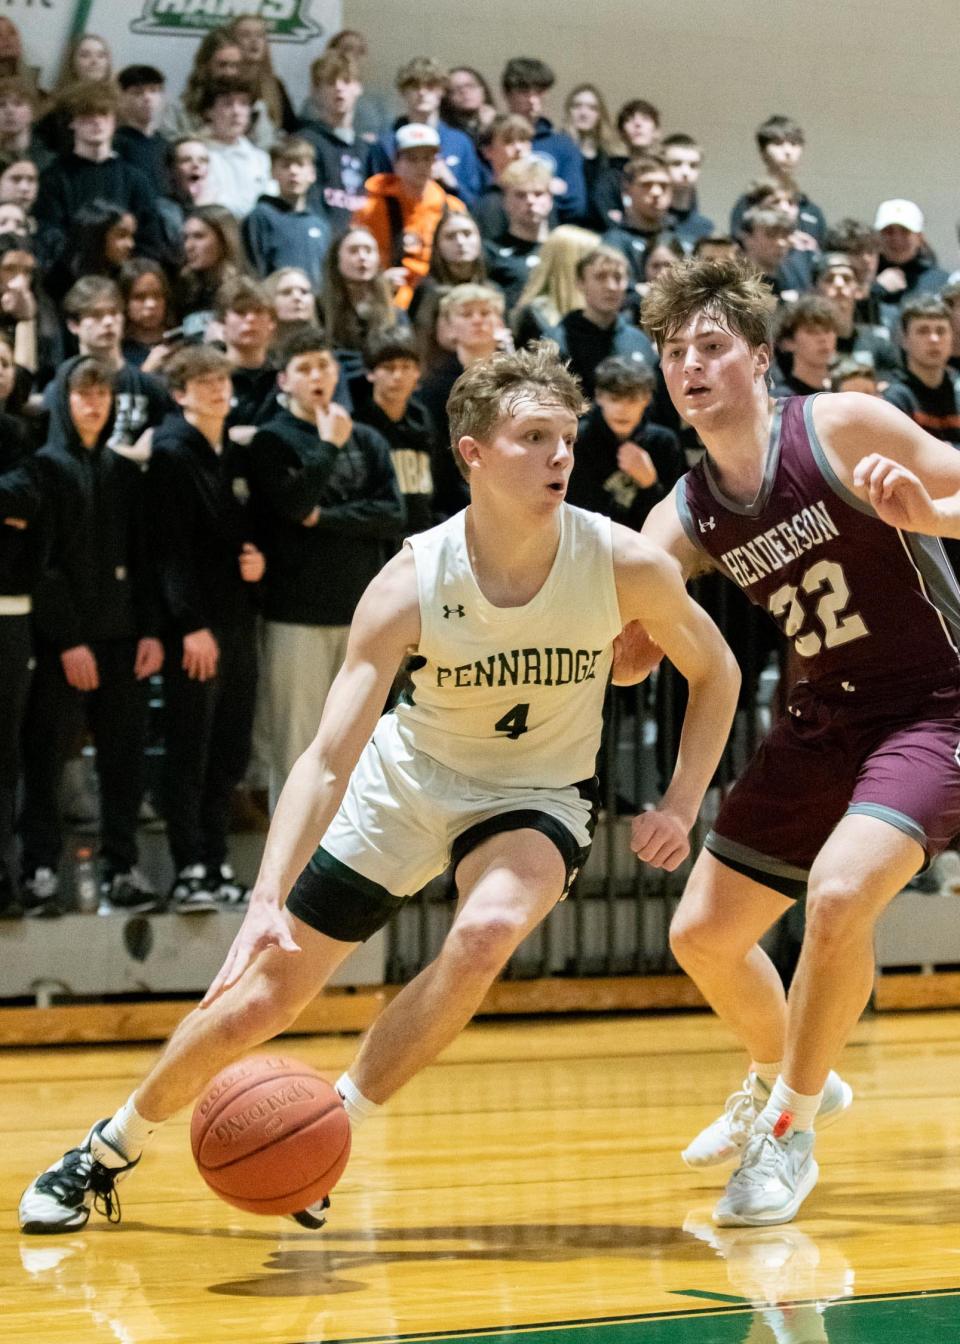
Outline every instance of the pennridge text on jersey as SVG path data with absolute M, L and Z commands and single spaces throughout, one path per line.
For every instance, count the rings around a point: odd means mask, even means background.
M 486 686 L 529 685 L 556 686 L 595 679 L 597 660 L 604 654 L 602 649 L 593 650 L 545 647 L 520 649 L 494 653 L 482 659 L 451 667 L 436 667 L 436 686 L 450 685 L 459 688 Z

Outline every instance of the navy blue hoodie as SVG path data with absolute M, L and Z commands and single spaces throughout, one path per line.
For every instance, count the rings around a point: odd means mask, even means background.
M 263 278 L 284 267 L 296 267 L 305 271 L 314 287 L 320 289 L 323 277 L 323 264 L 331 239 L 331 228 L 327 212 L 321 213 L 314 208 L 298 211 L 280 196 L 261 195 L 257 204 L 244 221 L 242 230 L 245 244 L 256 271 Z

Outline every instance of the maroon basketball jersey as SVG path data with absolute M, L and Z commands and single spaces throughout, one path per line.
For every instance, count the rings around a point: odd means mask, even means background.
M 707 456 L 678 482 L 676 497 L 679 515 L 687 535 L 718 569 L 741 587 L 751 601 L 767 610 L 794 645 L 805 679 L 862 688 L 942 670 L 955 673 L 960 659 L 960 591 L 939 539 L 892 529 L 840 481 L 827 460 L 812 423 L 813 395 L 779 401 L 772 429 L 763 481 L 757 498 L 747 506 L 727 498 L 718 485 Z

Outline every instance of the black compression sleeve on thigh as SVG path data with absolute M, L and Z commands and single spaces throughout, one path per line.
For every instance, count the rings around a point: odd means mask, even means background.
M 321 848 L 316 853 L 298 879 L 287 902 L 287 910 L 313 929 L 339 941 L 348 942 L 364 942 L 386 924 L 403 904 L 405 898 L 393 895 L 377 884 L 357 873 Z

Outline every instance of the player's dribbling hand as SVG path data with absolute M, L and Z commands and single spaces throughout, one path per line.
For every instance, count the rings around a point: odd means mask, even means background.
M 859 462 L 854 469 L 853 481 L 855 486 L 866 491 L 869 502 L 882 521 L 895 528 L 936 535 L 939 529 L 940 513 L 925 487 L 916 475 L 903 466 L 879 454 L 870 454 Z
M 291 954 L 298 953 L 301 949 L 292 937 L 283 909 L 270 902 L 251 899 L 251 903 L 220 970 L 212 982 L 200 1004 L 201 1009 L 207 1007 L 238 980 L 262 952 L 272 948 Z
M 614 660 L 612 670 L 612 680 L 615 685 L 632 685 L 643 681 L 663 658 L 662 650 L 653 642 L 639 621 L 630 621 L 614 640 Z
M 631 847 L 637 858 L 650 865 L 673 872 L 689 854 L 690 848 L 687 829 L 679 818 L 672 812 L 653 808 L 635 817 L 631 827 Z

